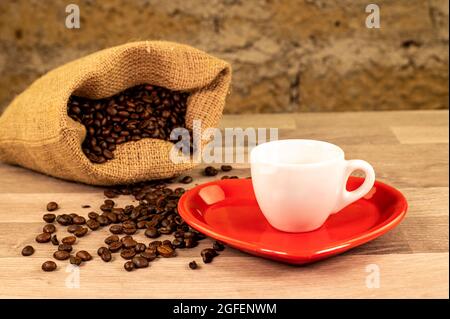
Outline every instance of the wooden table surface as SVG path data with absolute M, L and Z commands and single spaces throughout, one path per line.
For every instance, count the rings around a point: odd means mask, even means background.
M 406 217 L 399 226 L 378 239 L 338 256 L 303 267 L 287 265 L 252 256 L 228 247 L 214 262 L 194 271 L 188 269 L 187 263 L 194 259 L 200 262 L 199 250 L 212 244 L 208 238 L 195 249 L 180 251 L 178 257 L 153 261 L 149 268 L 127 273 L 123 269 L 123 261 L 119 256 L 110 263 L 103 263 L 95 253 L 107 233 L 107 229 L 90 233 L 75 246 L 76 250 L 87 249 L 95 258 L 81 267 L 78 272 L 67 266 L 68 262 L 58 262 L 58 270 L 52 273 L 43 273 L 40 268 L 42 262 L 51 258 L 55 246 L 35 243 L 34 238 L 43 226 L 42 217 L 46 203 L 53 200 L 61 204 L 60 213 L 77 213 L 86 215 L 91 209 L 82 209 L 81 204 L 88 204 L 97 209 L 104 199 L 103 189 L 59 180 L 17 167 L 0 164 L 0 297 L 19 297 L 96 298 L 116 297 L 137 298 L 348 298 L 401 298 L 406 297 L 449 298 L 448 218 L 449 214 L 448 161 L 448 111 L 406 111 L 407 112 L 289 114 L 224 116 L 221 127 L 279 127 L 279 138 L 309 138 L 325 140 L 338 144 L 346 151 L 347 158 L 360 158 L 369 161 L 375 168 L 378 179 L 400 189 L 408 199 L 409 209 Z M 366 281 L 373 264 L 380 272 L 380 288 L 367 288 Z M 32 257 L 21 257 L 21 248 L 30 243 L 37 249 Z M 248 164 L 236 165 L 233 175 L 249 176 Z M 200 167 L 192 172 L 196 184 L 212 178 L 199 177 Z M 119 204 L 129 203 L 132 199 L 124 197 L 117 200 Z M 62 238 L 67 232 L 58 227 L 58 237 Z

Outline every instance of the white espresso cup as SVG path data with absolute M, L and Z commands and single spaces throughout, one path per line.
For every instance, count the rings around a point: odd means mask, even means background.
M 314 230 L 322 226 L 330 215 L 338 212 L 343 208 L 367 194 L 375 183 L 375 173 L 373 167 L 364 160 L 345 160 L 344 151 L 336 145 L 322 141 L 299 139 L 288 139 L 268 142 L 256 146 L 251 152 L 251 175 L 254 190 L 259 207 L 270 224 L 276 229 L 288 232 L 305 232 Z M 365 182 L 357 189 L 350 192 L 346 190 L 346 183 L 351 173 L 359 169 L 365 173 Z

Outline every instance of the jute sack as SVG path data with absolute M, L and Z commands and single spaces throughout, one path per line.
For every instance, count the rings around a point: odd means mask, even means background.
M 194 167 L 193 163 L 174 164 L 168 156 L 173 144 L 167 141 L 147 138 L 136 142 L 129 142 L 117 146 L 114 159 L 102 164 L 92 164 L 83 153 L 81 147 L 86 131 L 83 125 L 72 120 L 67 113 L 67 102 L 71 94 L 95 99 L 108 97 L 135 85 L 147 83 L 175 90 L 190 91 L 186 119 L 186 128 L 192 128 L 193 120 L 201 120 L 202 130 L 211 127 L 216 127 L 221 117 L 231 78 L 231 69 L 228 63 L 189 46 L 169 42 L 151 41 L 142 41 L 123 45 L 103 50 L 79 59 L 52 70 L 37 80 L 13 100 L 0 118 L 0 160 L 64 179 L 96 185 L 109 185 L 131 183 L 146 180 L 172 177 Z

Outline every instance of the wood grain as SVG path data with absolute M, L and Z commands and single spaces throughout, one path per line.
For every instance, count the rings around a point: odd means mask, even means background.
M 345 150 L 347 158 L 363 158 L 374 165 L 378 179 L 399 188 L 407 197 L 409 209 L 405 219 L 399 226 L 381 237 L 338 256 L 308 266 L 298 267 L 283 264 L 252 256 L 228 247 L 212 264 L 204 265 L 200 262 L 200 250 L 211 245 L 211 239 L 204 239 L 196 249 L 178 251 L 179 257 L 157 260 L 147 269 L 130 273 L 124 273 L 122 259 L 116 255 L 112 263 L 104 263 L 94 253 L 108 233 L 106 228 L 96 232 L 90 232 L 73 247 L 77 250 L 86 249 L 94 255 L 94 259 L 79 268 L 80 287 L 72 287 L 73 269 L 66 269 L 67 262 L 58 262 L 58 271 L 44 274 L 40 269 L 41 263 L 50 258 L 55 247 L 50 244 L 36 244 L 33 239 L 43 226 L 42 216 L 47 201 L 57 201 L 62 206 L 58 213 L 75 213 L 86 215 L 90 211 L 97 211 L 104 199 L 102 188 L 63 181 L 18 167 L 0 164 L 0 298 L 36 298 L 47 297 L 70 298 L 144 298 L 319 298 L 449 298 L 448 227 L 449 210 L 448 155 L 448 111 L 410 111 L 404 112 L 384 112 L 240 115 L 224 117 L 220 127 L 278 127 L 280 138 L 311 138 L 325 140 L 339 144 Z M 368 265 L 376 265 L 380 270 L 380 288 L 367 288 Z M 250 175 L 248 163 L 233 164 L 233 171 L 219 174 L 246 177 Z M 211 180 L 200 173 L 207 164 L 203 164 L 190 173 L 195 179 L 189 187 Z M 22 257 L 19 252 L 25 244 L 32 244 L 37 252 L 31 257 Z M 188 269 L 187 263 L 196 259 L 202 267 L 195 271 Z M 116 200 L 119 206 L 132 203 L 131 197 L 123 196 Z M 68 233 L 59 226 L 57 234 L 60 239 Z M 137 238 L 146 244 L 150 240 L 139 234 Z M 87 203 L 91 208 L 80 208 Z M 245 145 L 240 146 L 247 153 Z

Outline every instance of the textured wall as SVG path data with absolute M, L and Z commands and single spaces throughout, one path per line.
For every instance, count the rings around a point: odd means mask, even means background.
M 43 73 L 63 63 L 99 49 L 135 40 L 154 39 L 172 40 L 192 45 L 230 61 L 234 67 L 233 87 L 225 108 L 228 113 L 353 110 L 416 109 L 448 108 L 448 0 L 385 0 L 373 1 L 351 0 L 330 1 L 320 0 L 198 0 L 160 0 L 60 1 L 24 0 L 12 1 L 0 0 L 0 110 L 4 107 L 13 97 Z M 79 4 L 81 11 L 81 30 L 65 29 L 65 6 L 70 3 Z M 365 24 L 365 6 L 372 1 L 381 7 L 381 29 L 366 29 Z

